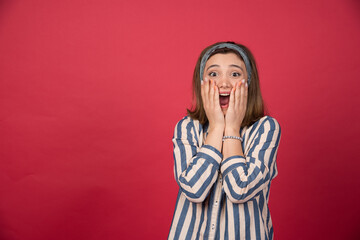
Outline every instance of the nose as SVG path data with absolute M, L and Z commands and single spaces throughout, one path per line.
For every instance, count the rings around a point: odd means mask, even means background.
M 225 75 L 224 77 L 220 78 L 217 85 L 218 85 L 218 88 L 230 88 L 231 86 L 231 84 L 229 80 Z

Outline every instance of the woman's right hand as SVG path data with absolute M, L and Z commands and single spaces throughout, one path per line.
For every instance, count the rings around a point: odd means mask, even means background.
M 210 80 L 206 78 L 205 79 L 201 84 L 201 93 L 204 109 L 209 122 L 209 130 L 216 129 L 220 129 L 224 130 L 225 126 L 225 120 L 224 115 L 221 109 L 219 99 L 219 91 L 215 84 L 213 80 Z

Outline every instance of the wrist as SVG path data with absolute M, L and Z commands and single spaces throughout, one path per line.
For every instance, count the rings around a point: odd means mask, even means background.
M 219 125 L 209 125 L 209 132 L 217 132 L 223 134 L 224 132 L 224 130 L 225 126 Z
M 220 129 L 224 130 L 225 126 L 225 122 L 219 122 L 213 121 L 209 121 L 209 130 L 212 129 Z
M 224 133 L 226 134 L 224 135 L 231 136 L 240 136 L 240 128 L 236 128 L 226 127 Z

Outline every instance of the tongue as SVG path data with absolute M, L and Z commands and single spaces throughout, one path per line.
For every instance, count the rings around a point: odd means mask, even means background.
M 229 96 L 220 96 L 219 101 L 220 99 L 220 105 L 227 105 L 229 102 Z

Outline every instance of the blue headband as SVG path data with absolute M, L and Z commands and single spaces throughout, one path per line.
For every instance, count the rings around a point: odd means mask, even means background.
M 244 50 L 240 47 L 235 44 L 229 43 L 222 43 L 220 44 L 215 46 L 209 49 L 203 56 L 201 60 L 200 67 L 200 80 L 203 81 L 203 76 L 205 65 L 210 56 L 215 50 L 223 48 L 226 48 L 234 50 L 239 53 L 243 60 L 244 61 L 248 76 L 248 81 L 247 79 L 248 85 L 250 85 L 251 73 L 252 73 L 251 69 L 251 65 L 249 60 Z

